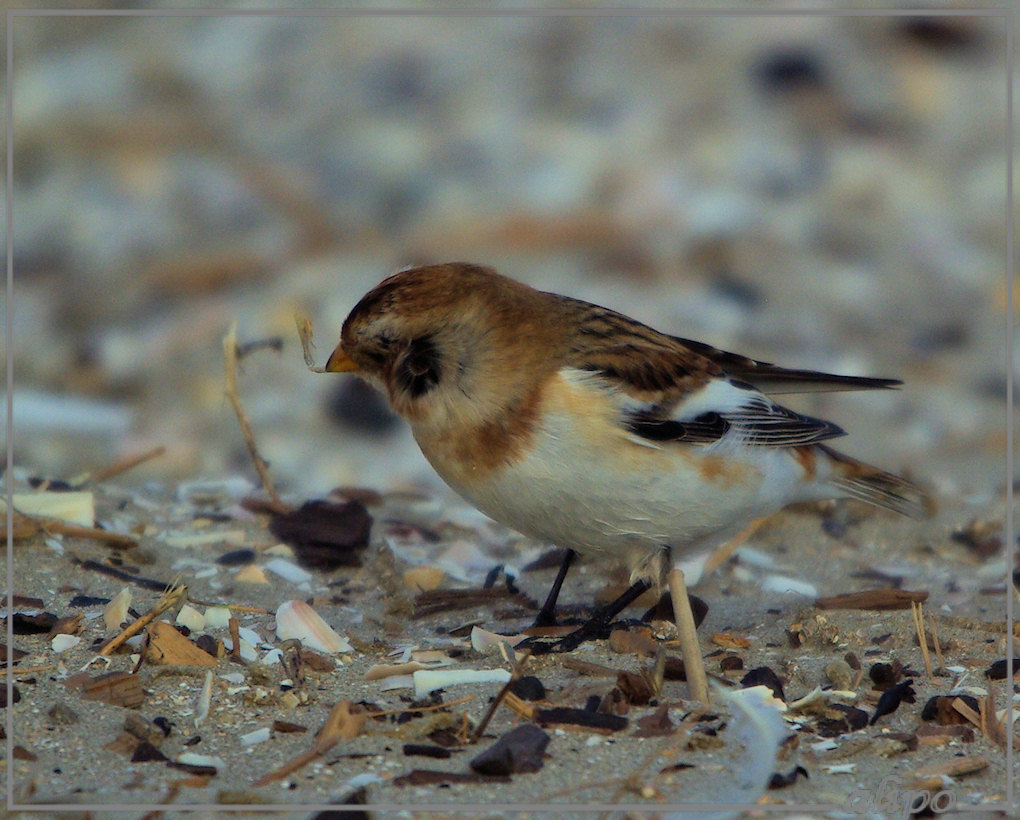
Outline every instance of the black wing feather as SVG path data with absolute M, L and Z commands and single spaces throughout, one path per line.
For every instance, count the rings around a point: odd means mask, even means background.
M 667 417 L 662 408 L 645 409 L 629 414 L 625 420 L 625 426 L 630 432 L 654 442 L 674 441 L 692 444 L 709 444 L 720 440 L 731 431 L 745 443 L 753 446 L 784 447 L 808 445 L 845 435 L 845 431 L 831 422 L 800 414 L 773 403 L 761 395 L 751 394 L 745 404 L 732 411 L 703 413 L 689 420 L 679 420 Z
M 716 348 L 704 343 L 679 337 L 672 338 L 721 367 L 728 375 L 751 384 L 760 391 L 771 394 L 861 390 L 894 388 L 902 385 L 902 381 L 896 379 L 848 376 L 823 373 L 809 370 L 786 368 Z

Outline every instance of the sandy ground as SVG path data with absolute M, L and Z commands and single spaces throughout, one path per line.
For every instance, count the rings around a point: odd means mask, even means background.
M 396 779 L 418 767 L 466 773 L 475 754 L 523 719 L 501 706 L 480 742 L 442 759 L 405 756 L 402 746 L 435 729 L 434 714 L 374 721 L 280 783 L 252 784 L 307 748 L 335 702 L 365 700 L 381 710 L 407 708 L 411 689 L 385 691 L 364 673 L 403 647 L 454 649 L 454 666 L 507 668 L 499 657 L 477 654 L 449 632 L 471 622 L 513 633 L 533 614 L 507 599 L 413 619 L 403 573 L 416 566 L 445 566 L 441 589 L 476 587 L 498 562 L 520 569 L 546 548 L 482 521 L 440 484 L 401 425 L 351 379 L 308 373 L 292 330 L 295 309 L 313 318 L 321 360 L 357 297 L 400 264 L 475 259 L 536 286 L 611 306 L 664 330 L 791 366 L 904 379 L 901 390 L 789 398 L 794 409 L 832 419 L 849 432 L 840 449 L 916 479 L 935 499 L 934 517 L 918 523 L 858 508 L 787 510 L 695 590 L 710 606 L 699 632 L 710 673 L 728 652 L 780 675 L 789 702 L 826 683 L 825 666 L 854 652 L 866 674 L 853 691 L 862 710 L 876 709 L 868 669 L 897 660 L 914 674 L 916 701 L 821 748 L 814 718 L 805 719 L 780 773 L 802 765 L 810 776 L 765 796 L 789 808 L 837 804 L 893 775 L 906 782 L 921 766 L 985 757 L 988 766 L 951 784 L 959 806 L 995 805 L 1007 793 L 1003 752 L 987 737 L 902 751 L 890 735 L 916 733 L 927 698 L 954 690 L 993 694 L 999 709 L 1013 693 L 983 672 L 1006 655 L 1003 621 L 1013 545 L 1006 543 L 1006 353 L 1002 20 L 798 17 L 739 19 L 515 19 L 17 20 L 13 360 L 16 375 L 14 469 L 3 481 L 22 493 L 34 477 L 64 481 L 158 445 L 165 454 L 95 488 L 97 524 L 138 538 L 126 553 L 74 536 L 24 539 L 13 546 L 13 594 L 41 598 L 45 611 L 86 615 L 80 645 L 56 655 L 46 635 L 17 635 L 18 683 L 21 700 L 11 707 L 13 796 L 41 804 L 268 803 L 275 812 L 364 792 L 372 806 L 457 804 L 504 817 L 497 803 L 640 804 L 633 816 L 661 816 L 669 803 L 715 802 L 736 784 L 743 750 L 727 707 L 686 733 L 640 739 L 633 732 L 655 706 L 631 705 L 627 727 L 611 734 L 552 727 L 542 770 L 500 782 L 401 787 Z M 334 671 L 306 670 L 305 704 L 288 708 L 282 669 L 216 662 L 209 717 L 194 726 L 204 673 L 139 668 L 145 699 L 139 710 L 85 700 L 65 685 L 107 636 L 98 605 L 71 607 L 75 594 L 108 598 L 132 586 L 134 611 L 146 612 L 159 594 L 73 563 L 79 557 L 164 582 L 181 578 L 194 601 L 262 607 L 239 620 L 275 647 L 274 610 L 283 600 L 305 599 L 356 648 L 336 656 Z M 215 559 L 232 549 L 253 548 L 258 567 L 287 556 L 264 519 L 238 507 L 257 481 L 223 388 L 221 338 L 236 320 L 241 343 L 279 338 L 283 351 L 259 350 L 244 359 L 238 387 L 283 498 L 295 506 L 344 485 L 383 494 L 364 565 L 252 586 Z M 926 674 L 910 612 L 815 611 L 813 598 L 893 585 L 928 592 L 948 675 Z M 214 754 L 224 763 L 210 779 L 108 749 L 130 713 L 174 723 L 161 752 Z M 613 690 L 615 679 L 584 675 L 558 655 L 530 662 L 552 705 L 578 707 Z M 583 610 L 616 569 L 581 563 L 569 579 L 563 600 Z M 479 720 L 498 684 L 450 686 L 450 720 Z M 583 645 L 571 657 L 637 673 L 652 662 L 601 643 Z M 667 680 L 656 699 L 678 726 L 689 711 L 685 683 Z M 239 738 L 277 719 L 308 728 L 244 747 Z M 228 482 L 233 492 L 207 506 L 188 499 L 196 481 Z M 520 589 L 541 600 L 554 572 L 521 572 Z M 131 671 L 132 657 L 120 655 L 87 671 Z M 807 595 L 776 592 L 774 575 L 795 579 Z M 717 632 L 747 639 L 747 647 L 720 648 Z M 203 543 L 172 538 L 221 532 Z M 77 719 L 52 716 L 62 703 Z

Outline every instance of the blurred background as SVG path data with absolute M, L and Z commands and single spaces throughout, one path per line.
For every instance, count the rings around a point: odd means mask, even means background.
M 63 479 L 157 445 L 168 451 L 123 479 L 165 482 L 239 474 L 256 479 L 225 391 L 221 338 L 236 320 L 241 344 L 279 338 L 283 349 L 258 349 L 243 359 L 239 388 L 261 448 L 285 494 L 320 495 L 337 485 L 438 490 L 439 484 L 401 423 L 356 379 L 307 371 L 292 322 L 297 309 L 313 318 L 320 364 L 335 344 L 343 318 L 368 287 L 403 265 L 454 260 L 483 262 L 530 284 L 608 305 L 664 330 L 789 366 L 903 378 L 903 390 L 806 397 L 788 404 L 832 418 L 851 433 L 840 449 L 919 478 L 940 492 L 978 500 L 1000 496 L 1005 481 L 1006 109 L 1005 20 L 994 16 L 787 16 L 771 17 L 21 17 L 13 19 L 15 462 L 31 474 Z

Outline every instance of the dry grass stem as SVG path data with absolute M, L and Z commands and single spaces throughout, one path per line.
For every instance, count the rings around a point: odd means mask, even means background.
M 490 705 L 480 722 L 470 736 L 470 743 L 476 743 L 481 737 L 486 727 L 514 684 L 519 680 L 530 657 L 530 650 L 524 650 L 520 657 L 515 661 L 511 677 L 501 689 Z
M 325 373 L 324 367 L 316 365 L 314 359 L 313 350 L 315 346 L 313 339 L 313 326 L 311 321 L 308 317 L 299 313 L 294 316 L 302 349 L 303 356 L 306 366 L 311 372 L 318 373 Z
M 934 675 L 924 627 L 923 610 L 923 604 L 911 601 L 911 611 L 918 637 L 919 643 L 927 677 L 930 678 Z
M 312 748 L 293 759 L 276 770 L 258 779 L 253 785 L 260 786 L 279 780 L 296 771 L 323 755 L 339 742 L 357 737 L 369 715 L 361 708 L 347 699 L 336 703 L 314 741 Z
M 166 450 L 165 446 L 158 446 L 137 455 L 121 459 L 87 476 L 82 484 L 90 482 L 94 484 L 100 483 L 128 471 L 145 462 L 165 454 Z
M 166 591 L 150 611 L 144 614 L 126 627 L 123 631 L 108 642 L 100 651 L 100 656 L 109 656 L 114 652 L 128 639 L 142 630 L 163 613 L 184 603 L 187 598 L 187 587 L 181 584 L 176 584 Z
M 691 610 L 683 571 L 674 567 L 669 574 L 669 585 L 686 675 L 692 699 L 698 701 L 706 706 L 710 704 L 709 689 L 693 614 Z
M 246 444 L 263 487 L 274 503 L 282 503 L 271 478 L 267 464 L 259 453 L 250 424 L 244 411 L 237 389 L 237 325 L 235 321 L 230 327 L 223 340 L 225 366 L 226 392 L 235 412 Z

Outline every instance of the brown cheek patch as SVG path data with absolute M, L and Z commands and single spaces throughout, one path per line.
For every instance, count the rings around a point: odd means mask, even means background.
M 744 483 L 752 477 L 760 478 L 760 471 L 740 461 L 731 461 L 723 456 L 691 454 L 691 459 L 701 478 L 720 487 L 725 488 Z
M 708 455 L 695 459 L 699 474 L 703 479 L 709 482 L 721 481 L 727 477 L 724 460 L 717 456 Z
M 812 479 L 816 478 L 817 468 L 817 457 L 813 447 L 796 447 L 791 449 L 791 452 L 803 470 L 805 478 Z
M 540 390 L 534 389 L 520 401 L 514 404 L 497 418 L 479 425 L 458 437 L 455 447 L 455 458 L 459 461 L 472 465 L 472 473 L 476 476 L 491 472 L 520 459 L 532 440 L 539 413 Z

